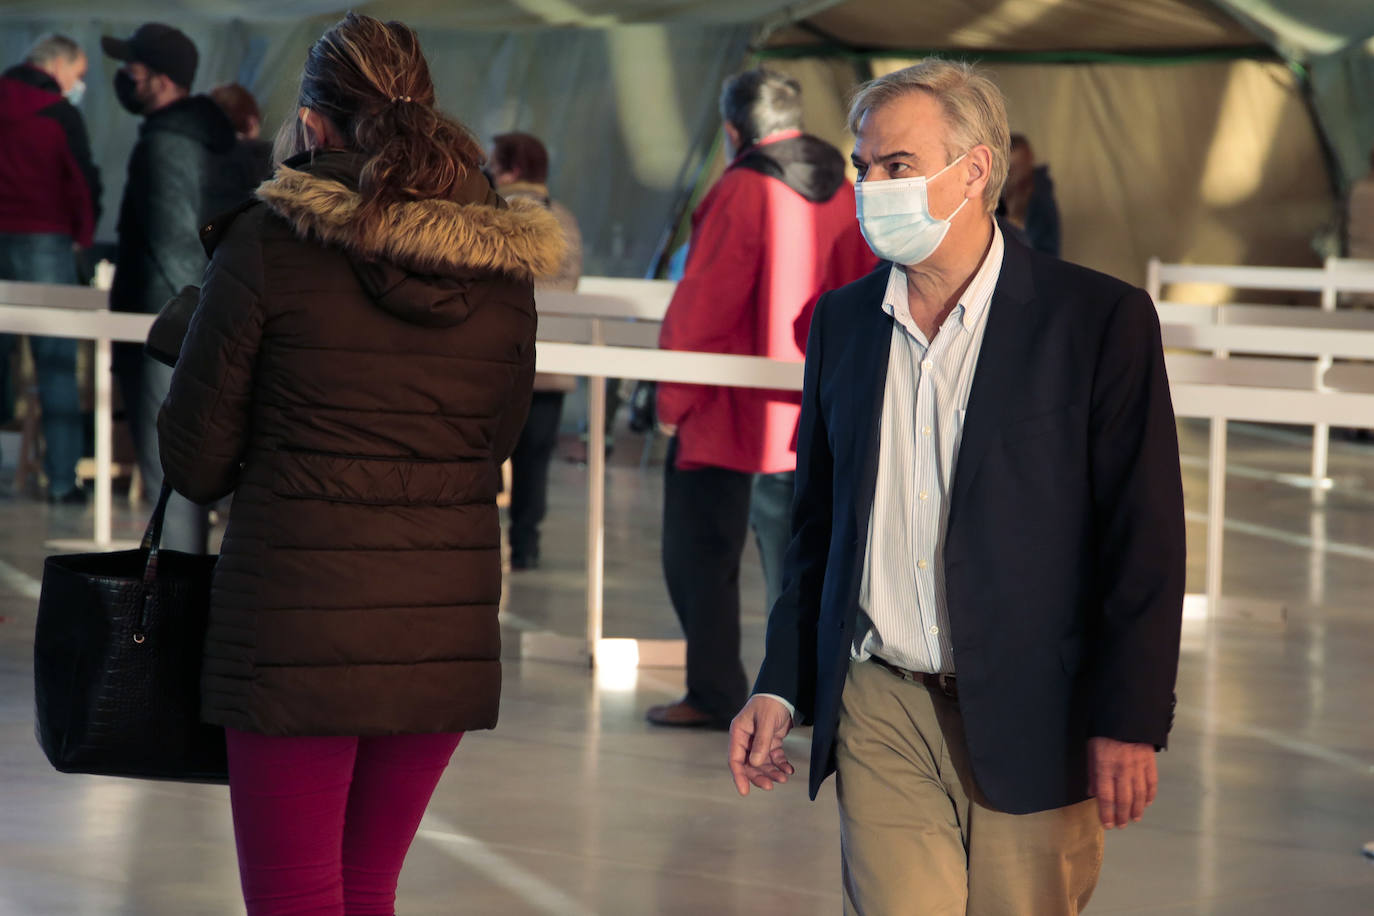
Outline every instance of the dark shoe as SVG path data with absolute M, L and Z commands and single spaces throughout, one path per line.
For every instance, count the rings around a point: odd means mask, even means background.
M 694 707 L 685 698 L 674 703 L 658 705 L 648 708 L 646 715 L 647 721 L 658 726 L 685 728 L 704 728 L 723 729 L 728 728 L 728 723 L 723 724 L 709 714 Z
M 539 568 L 539 559 L 537 554 L 533 555 L 529 554 L 512 554 L 510 560 L 511 570 L 530 570 Z
M 84 489 L 80 487 L 76 487 L 59 496 L 49 493 L 48 498 L 48 502 L 53 505 L 84 506 L 88 503 L 88 498 Z

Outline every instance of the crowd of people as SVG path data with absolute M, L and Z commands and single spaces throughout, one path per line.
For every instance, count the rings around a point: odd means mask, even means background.
M 693 214 L 690 252 L 661 330 L 661 347 L 806 361 L 802 394 L 702 385 L 661 385 L 657 420 L 671 437 L 664 484 L 662 570 L 687 642 L 687 695 L 646 713 L 654 726 L 728 729 L 728 766 L 739 794 L 784 783 L 796 772 L 782 740 L 796 725 L 813 725 L 809 794 L 836 774 L 846 913 L 1074 914 L 1088 903 L 1102 863 L 1103 829 L 1137 822 L 1156 795 L 1155 757 L 1171 729 L 1184 575 L 1182 493 L 1175 431 L 1155 310 L 1142 290 L 1058 260 L 1059 224 L 1048 172 L 1010 131 L 1000 90 L 975 67 L 931 59 L 864 85 L 851 108 L 853 184 L 839 149 L 803 131 L 799 84 L 760 68 L 727 79 L 719 100 L 730 163 Z M 120 208 L 112 308 L 150 313 L 189 295 L 197 305 L 172 367 L 131 346 L 115 364 L 147 489 L 174 488 L 164 542 L 180 551 L 206 551 L 208 505 L 234 497 L 216 573 L 203 659 L 201 716 L 226 730 L 236 848 L 248 913 L 394 913 L 397 878 L 432 792 L 465 732 L 496 726 L 500 693 L 501 463 L 513 460 L 508 538 L 513 569 L 537 567 L 551 460 L 570 379 L 535 374 L 535 290 L 575 288 L 582 266 L 576 220 L 549 194 L 549 151 L 531 134 L 500 134 L 487 152 L 468 128 L 443 113 L 415 31 L 351 13 L 310 47 L 295 108 L 269 154 L 256 104 L 241 86 L 193 95 L 198 51 L 180 30 L 152 23 L 101 48 L 120 63 L 113 94 L 141 123 Z M 101 190 L 77 108 L 89 62 L 75 42 L 53 36 L 0 81 L 0 118 L 26 123 L 0 135 L 0 165 L 18 170 L 24 194 L 0 189 L 0 267 L 12 278 L 72 283 L 74 251 L 91 245 Z M 67 423 L 80 424 L 73 351 L 34 341 L 49 449 L 50 499 L 78 500 Z M 752 528 L 768 585 L 767 657 L 752 684 L 740 658 L 740 563 Z

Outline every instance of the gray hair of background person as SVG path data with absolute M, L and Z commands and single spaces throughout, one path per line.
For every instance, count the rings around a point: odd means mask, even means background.
M 719 104 L 721 117 L 739 131 L 741 148 L 747 147 L 773 134 L 783 131 L 801 129 L 802 119 L 801 87 L 797 81 L 776 72 L 758 68 L 731 77 L 724 82 Z
M 983 201 L 987 212 L 995 211 L 1007 177 L 1010 145 L 1010 136 L 1004 98 L 999 88 L 974 64 L 928 57 L 919 63 L 868 82 L 857 90 L 850 105 L 848 120 L 850 131 L 856 133 L 864 114 L 908 93 L 918 91 L 927 93 L 941 104 L 949 130 L 946 147 L 947 161 L 952 161 L 978 145 L 987 146 L 991 155 L 990 170 Z
M 41 37 L 32 47 L 26 55 L 26 62 L 35 66 L 40 66 L 56 60 L 74 61 L 83 55 L 83 50 L 77 42 L 66 36 L 53 33 Z

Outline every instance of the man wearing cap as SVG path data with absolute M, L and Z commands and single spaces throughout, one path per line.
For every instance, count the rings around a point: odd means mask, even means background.
M 107 56 L 125 62 L 114 78 L 115 94 L 123 108 L 144 120 L 131 156 L 119 215 L 117 268 L 111 295 L 112 310 L 155 313 L 185 285 L 199 285 L 207 262 L 198 232 L 212 217 L 235 207 L 249 191 L 233 178 L 235 171 L 223 167 L 236 142 L 235 129 L 224 111 L 207 96 L 190 94 L 198 63 L 198 50 L 187 36 L 168 25 L 144 24 L 128 40 L 104 37 L 101 44 Z M 157 413 L 170 385 L 171 369 L 145 356 L 137 344 L 119 346 L 114 359 L 147 493 L 156 494 L 162 483 L 156 428 Z M 176 495 L 172 497 L 167 514 L 163 544 L 174 549 L 204 553 L 207 547 L 208 512 Z

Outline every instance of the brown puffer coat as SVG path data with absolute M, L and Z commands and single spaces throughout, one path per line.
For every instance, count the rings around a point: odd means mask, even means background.
M 513 449 L 528 408 L 534 367 L 536 322 L 531 276 L 556 268 L 564 246 L 557 222 L 542 206 L 505 205 L 474 170 L 453 199 L 395 204 L 381 230 L 363 234 L 354 218 L 359 158 L 333 152 L 279 172 L 229 225 L 206 227 L 213 257 L 158 426 L 167 481 L 192 500 L 208 502 L 236 492 L 216 576 L 203 675 L 203 714 L 206 721 L 269 735 L 363 735 L 466 731 L 495 725 L 500 691 L 498 467 Z

